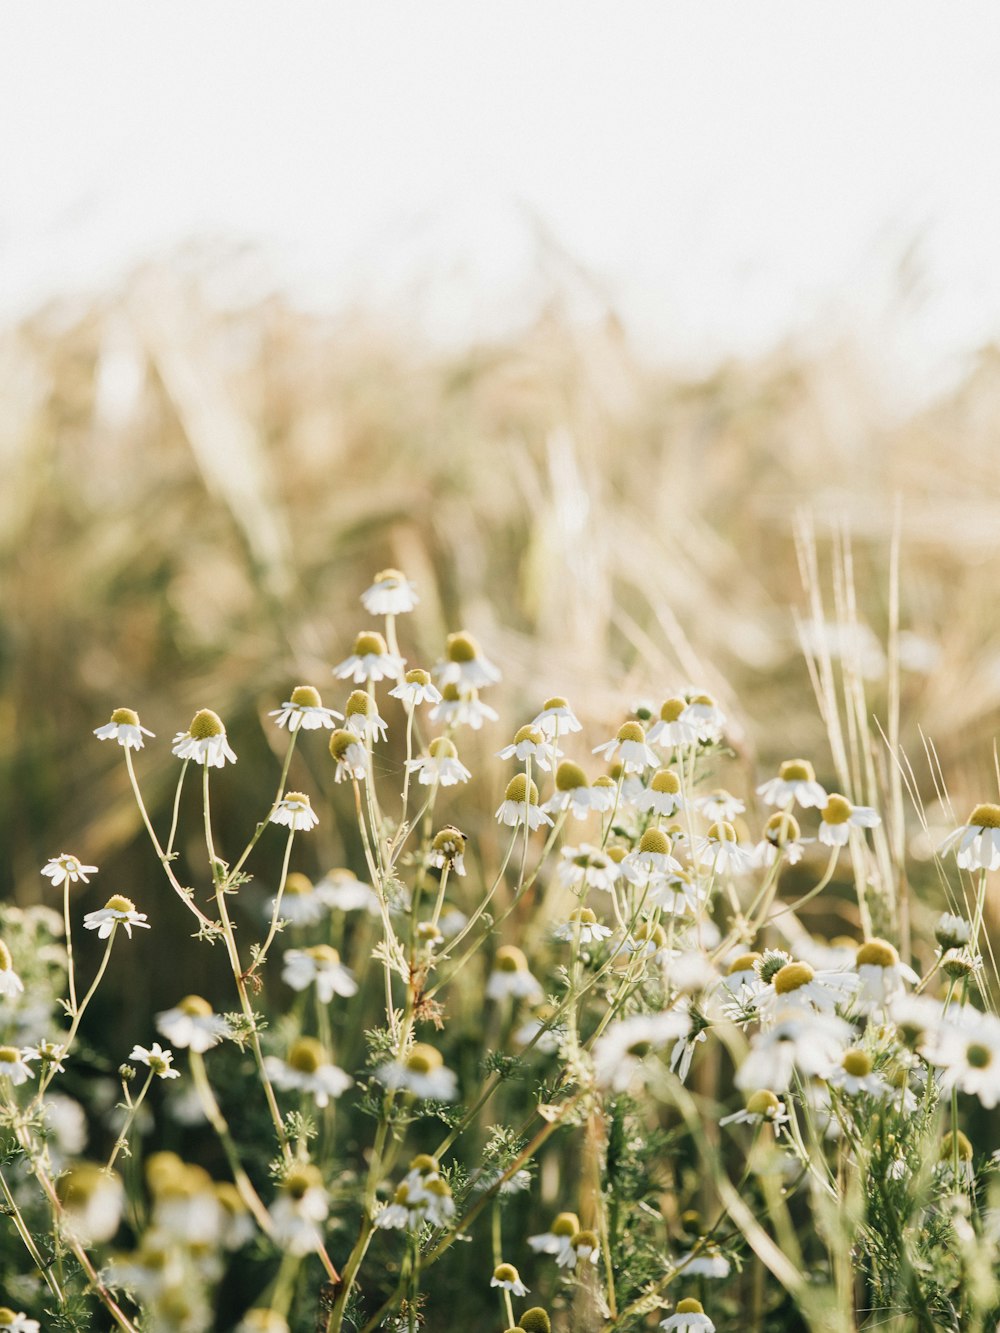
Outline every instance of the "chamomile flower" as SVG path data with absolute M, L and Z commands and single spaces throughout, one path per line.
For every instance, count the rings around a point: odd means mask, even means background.
M 0 1078 L 6 1078 L 15 1086 L 22 1084 L 32 1077 L 34 1073 L 29 1063 L 30 1057 L 26 1052 L 19 1048 L 11 1046 L 0 1046 Z
M 671 1042 L 686 1035 L 690 1029 L 690 1016 L 685 1010 L 671 1010 L 660 1013 L 633 1015 L 610 1024 L 594 1045 L 593 1052 L 594 1071 L 598 1087 L 618 1092 L 625 1091 L 641 1071 L 643 1063 L 650 1054 L 664 1049 Z
M 318 892 L 309 877 L 300 872 L 292 871 L 286 876 L 280 911 L 281 917 L 291 925 L 299 927 L 318 924 L 327 915 L 329 905 L 325 897 Z M 277 903 L 277 896 L 271 896 L 266 905 L 267 920 L 272 918 Z
M 760 991 L 764 984 L 761 979 L 759 969 L 763 956 L 758 952 L 752 951 L 738 955 L 730 960 L 725 974 L 721 979 L 720 985 L 741 1001 L 745 1002 Z
M 477 731 L 482 728 L 484 721 L 497 722 L 500 716 L 493 708 L 479 700 L 477 691 L 473 689 L 461 689 L 456 683 L 450 683 L 443 686 L 441 701 L 431 708 L 429 715 L 431 721 L 449 728 L 465 725 Z
M 329 1212 L 329 1202 L 320 1171 L 311 1164 L 295 1164 L 289 1171 L 282 1184 L 281 1191 L 270 1210 L 274 1241 L 281 1249 L 294 1256 L 300 1257 L 320 1249 L 323 1243 L 321 1225 Z
M 575 715 L 567 700 L 561 696 L 555 696 L 546 700 L 542 708 L 532 721 L 531 725 L 539 728 L 547 735 L 553 738 L 570 733 L 582 731 L 581 724 Z
M 700 1249 L 687 1252 L 678 1256 L 675 1267 L 682 1270 L 686 1276 L 697 1276 L 713 1279 L 724 1279 L 729 1275 L 731 1266 L 729 1262 L 716 1246 L 706 1242 Z
M 567 921 L 557 924 L 553 929 L 553 937 L 564 942 L 576 941 L 581 945 L 600 943 L 612 936 L 613 930 L 598 921 L 595 913 L 590 908 L 584 907 L 571 912 Z
M 133 1048 L 128 1059 L 146 1065 L 153 1074 L 164 1080 L 180 1077 L 180 1071 L 172 1068 L 173 1054 L 171 1050 L 162 1048 L 158 1042 L 154 1042 L 149 1049 L 137 1044 Z
M 514 758 L 523 763 L 530 759 L 535 764 L 544 771 L 549 771 L 557 757 L 561 753 L 541 729 L 528 725 L 522 727 L 516 732 L 513 742 L 497 753 L 497 757 L 507 760 Z
M 499 1288 L 509 1291 L 520 1298 L 527 1295 L 529 1290 L 520 1279 L 517 1269 L 509 1263 L 501 1263 L 495 1269 L 489 1286 Z
M 855 961 L 860 982 L 856 1002 L 859 1011 L 869 1013 L 885 1008 L 904 988 L 904 980 L 916 985 L 919 979 L 915 971 L 901 961 L 895 948 L 885 940 L 874 939 L 867 941 L 858 948 Z
M 789 1121 L 784 1102 L 770 1089 L 760 1089 L 750 1094 L 743 1109 L 719 1119 L 719 1127 L 731 1124 L 749 1124 L 755 1127 L 769 1123 L 773 1128 L 778 1129 Z
M 583 1263 L 589 1263 L 596 1266 L 599 1259 L 600 1249 L 598 1237 L 591 1229 L 577 1231 L 572 1237 L 568 1245 L 555 1255 L 558 1267 L 574 1268 Z
M 838 1004 L 846 1002 L 859 988 L 860 982 L 857 975 L 851 972 L 815 971 L 808 962 L 792 961 L 781 967 L 761 990 L 754 1001 L 757 1009 L 766 1015 L 801 1007 L 825 1013 L 832 1013 Z
M 1000 868 L 1000 805 L 985 803 L 976 806 L 970 814 L 967 823 L 947 836 L 938 849 L 941 855 L 954 851 L 959 868 L 970 870 L 981 869 L 992 871 Z
M 299 1091 L 312 1096 L 319 1108 L 327 1107 L 331 1098 L 337 1098 L 353 1084 L 353 1079 L 341 1069 L 329 1061 L 320 1042 L 310 1037 L 300 1037 L 292 1044 L 286 1061 L 272 1055 L 264 1058 L 265 1069 L 273 1084 L 280 1089 Z
M 414 1043 L 402 1060 L 395 1060 L 379 1067 L 375 1072 L 375 1077 L 387 1087 L 402 1089 L 422 1098 L 443 1101 L 454 1101 L 458 1094 L 458 1079 L 454 1072 L 444 1067 L 442 1056 L 436 1049 L 425 1043 Z
M 122 1181 L 117 1175 L 94 1163 L 77 1161 L 56 1183 L 56 1191 L 62 1207 L 66 1227 L 70 1234 L 85 1245 L 105 1243 L 114 1236 L 119 1227 L 125 1196 Z
M 139 749 L 144 747 L 143 736 L 154 738 L 154 733 L 141 726 L 138 715 L 133 709 L 119 708 L 112 712 L 110 721 L 94 730 L 93 734 L 101 740 L 115 739 L 123 748 Z
M 38 1321 L 30 1318 L 23 1312 L 16 1312 L 9 1307 L 0 1307 L 0 1333 L 39 1333 L 40 1325 Z
M 368 777 L 368 756 L 365 748 L 354 731 L 342 729 L 332 731 L 329 743 L 329 751 L 336 764 L 335 781 L 353 780 L 360 781 Z
M 442 700 L 442 695 L 433 683 L 429 672 L 418 668 L 414 668 L 406 672 L 402 681 L 389 691 L 390 696 L 400 699 L 407 707 L 412 708 L 424 703 L 439 704 Z
M 518 999 L 539 1000 L 544 992 L 540 984 L 530 971 L 524 953 L 515 946 L 501 946 L 497 951 L 492 970 L 486 985 L 486 998 L 499 1001 L 509 997 Z
M 329 870 L 316 885 L 315 890 L 317 897 L 325 907 L 342 911 L 366 910 L 372 915 L 380 915 L 380 907 L 378 897 L 371 885 L 361 881 L 349 870 L 342 867 Z M 288 887 L 286 881 L 286 895 Z
M 0 940 L 0 996 L 10 999 L 24 992 L 24 984 L 14 969 L 12 957 L 5 943 Z
M 677 1302 L 674 1314 L 660 1321 L 659 1327 L 667 1333 L 715 1333 L 715 1324 L 704 1312 L 701 1302 L 693 1298 L 685 1298 Z
M 376 631 L 367 631 L 357 635 L 351 655 L 331 669 L 338 679 L 352 678 L 354 683 L 379 682 L 386 678 L 397 680 L 403 675 L 405 665 L 403 659 L 389 651 L 383 636 Z
M 619 793 L 618 782 L 611 776 L 606 775 L 595 778 L 590 790 L 590 803 L 591 809 L 600 814 L 606 814 L 613 811 L 620 798 L 626 804 L 630 798 L 629 786 L 636 782 L 642 791 L 641 782 L 637 779 L 627 779 L 623 782 L 621 793 Z
M 362 739 L 369 739 L 373 742 L 385 741 L 387 737 L 387 726 L 380 714 L 374 698 L 365 690 L 354 690 L 349 697 L 345 709 L 346 715 L 345 726 L 348 732 Z
M 136 911 L 134 902 L 123 895 L 116 894 L 109 899 L 103 908 L 85 915 L 83 923 L 85 928 L 98 931 L 99 938 L 104 939 L 109 937 L 119 924 L 123 927 L 130 939 L 133 927 L 149 928 L 147 914 Z
M 666 933 L 661 925 L 646 921 L 639 921 L 625 940 L 623 947 L 626 952 L 664 959 L 668 957 Z
M 235 1333 L 289 1333 L 289 1325 L 286 1319 L 276 1311 L 262 1307 L 258 1307 L 247 1311 L 236 1328 Z
M 195 714 L 187 731 L 176 733 L 171 752 L 179 758 L 196 762 L 208 767 L 223 768 L 226 762 L 236 763 L 237 757 L 229 745 L 224 725 L 216 713 L 208 709 L 202 709 Z
M 98 867 L 82 864 L 76 856 L 63 852 L 48 861 L 42 869 L 40 873 L 50 879 L 54 887 L 59 887 L 66 883 L 74 883 L 78 881 L 89 883 L 89 874 L 97 873 Z
M 940 1082 L 945 1093 L 955 1088 L 964 1093 L 976 1096 L 984 1107 L 992 1110 L 1000 1101 L 1000 1020 L 995 1015 L 980 1012 L 966 1006 L 959 1009 L 949 1009 L 932 1045 L 924 1051 L 927 1058 L 941 1069 Z
M 438 831 L 433 840 L 427 858 L 428 864 L 439 869 L 448 869 L 459 875 L 465 876 L 464 853 L 467 841 L 466 835 L 453 826 L 447 825 Z
M 333 729 L 336 721 L 342 719 L 342 715 L 334 710 L 323 706 L 319 691 L 309 685 L 299 685 L 293 689 L 289 700 L 283 703 L 280 709 L 270 711 L 269 716 L 274 717 L 278 726 L 294 733 L 298 730 Z
M 669 817 L 683 809 L 685 804 L 680 791 L 680 781 L 676 773 L 669 769 L 661 768 L 654 773 L 649 785 L 635 800 L 635 806 L 641 812 L 653 812 L 658 815 Z
M 287 826 L 294 831 L 310 831 L 320 822 L 318 816 L 312 809 L 309 795 L 299 792 L 288 792 L 277 804 L 269 815 L 269 821 L 279 825 Z
M 739 844 L 734 826 L 726 820 L 719 820 L 710 826 L 706 835 L 694 839 L 692 848 L 697 864 L 711 868 L 715 874 L 743 874 L 753 868 L 753 854 L 751 850 Z
M 797 864 L 803 855 L 805 842 L 811 840 L 802 840 L 799 823 L 789 812 L 778 811 L 766 821 L 763 831 L 763 838 L 754 850 L 755 861 L 758 865 L 766 867 L 771 866 L 780 858 L 784 858 L 790 866 Z
M 594 808 L 593 791 L 582 768 L 571 761 L 563 760 L 558 765 L 555 776 L 555 789 L 551 797 L 541 807 L 546 813 L 555 814 L 570 810 L 576 819 L 585 820 Z
M 593 888 L 610 893 L 621 874 L 620 865 L 608 852 L 585 843 L 576 847 L 564 846 L 561 850 L 557 876 L 561 884 L 572 889 Z
M 549 1231 L 527 1237 L 527 1243 L 534 1252 L 558 1257 L 571 1250 L 573 1238 L 580 1230 L 579 1218 L 574 1212 L 562 1212 L 556 1216 Z M 560 1266 L 564 1266 L 560 1261 Z
M 742 1091 L 765 1089 L 778 1093 L 786 1091 L 795 1072 L 807 1075 L 823 1075 L 838 1062 L 851 1037 L 851 1028 L 844 1020 L 831 1013 L 820 1013 L 803 1008 L 779 1012 L 773 1025 L 757 1033 L 752 1040 L 750 1052 L 736 1073 L 735 1084 Z
M 693 804 L 707 820 L 714 822 L 721 820 L 731 822 L 746 810 L 745 802 L 724 789 L 720 788 L 695 798 Z
M 540 808 L 538 789 L 534 782 L 529 782 L 525 774 L 518 774 L 508 783 L 503 801 L 497 810 L 495 816 L 498 822 L 514 827 L 526 824 L 532 831 L 543 825 L 552 825 L 552 819 Z
M 408 771 L 417 773 L 419 784 L 424 785 L 433 785 L 448 786 L 468 782 L 473 774 L 459 761 L 457 748 L 451 740 L 446 737 L 440 737 L 431 741 L 425 755 L 405 762 Z
M 649 744 L 665 749 L 670 748 L 689 747 L 697 744 L 699 739 L 699 725 L 695 719 L 683 720 L 683 716 L 688 706 L 686 699 L 676 696 L 668 699 L 662 704 L 658 719 L 649 730 L 647 738 Z
M 174 1008 L 156 1014 L 156 1029 L 176 1047 L 191 1050 L 198 1054 L 202 1054 L 221 1042 L 231 1032 L 226 1019 L 214 1013 L 208 1001 L 197 995 L 185 996 Z
M 625 856 L 621 863 L 621 872 L 632 884 L 649 885 L 663 883 L 668 877 L 678 875 L 682 872 L 682 865 L 672 856 L 672 842 L 664 832 L 657 828 L 648 828 L 642 836 L 636 849 Z
M 465 631 L 448 635 L 446 645 L 445 658 L 434 666 L 434 674 L 441 686 L 453 684 L 460 688 L 476 690 L 498 682 L 501 678 L 501 673 L 494 664 L 484 657 L 476 640 Z
M 282 980 L 295 991 L 302 991 L 315 984 L 318 1000 L 323 1004 L 330 1004 L 334 996 L 349 997 L 357 993 L 358 985 L 349 969 L 342 964 L 337 950 L 325 943 L 304 949 L 289 949 L 283 953 Z
M 396 569 L 385 569 L 375 574 L 373 584 L 362 593 L 361 600 L 366 611 L 372 616 L 392 616 L 412 612 L 419 601 L 414 584 Z
M 397 1229 L 411 1231 L 416 1231 L 423 1225 L 426 1215 L 426 1196 L 422 1190 L 414 1190 L 407 1181 L 403 1181 L 396 1189 L 391 1202 L 382 1208 L 374 1219 L 374 1225 L 382 1230 Z
M 592 753 L 600 755 L 609 762 L 617 756 L 620 760 L 625 774 L 634 773 L 642 773 L 648 768 L 657 768 L 660 761 L 646 742 L 646 735 L 640 723 L 630 720 L 621 726 L 613 739 L 594 748 Z
M 935 927 L 935 939 L 943 951 L 962 948 L 968 944 L 971 938 L 971 924 L 962 917 L 951 913 L 944 913 L 939 919 Z
M 822 817 L 818 832 L 818 841 L 829 846 L 844 846 L 848 844 L 851 827 L 873 828 L 881 824 L 881 818 L 872 807 L 855 806 L 840 794 L 831 794 L 822 810 Z
M 785 761 L 780 765 L 778 777 L 770 780 L 757 788 L 757 793 L 767 805 L 786 807 L 796 803 L 805 808 L 821 808 L 826 805 L 828 797 L 824 788 L 816 782 L 814 768 L 808 760 L 794 759 Z
M 844 1051 L 839 1060 L 825 1075 L 827 1083 L 848 1095 L 864 1094 L 880 1097 L 885 1096 L 890 1091 L 889 1086 L 881 1076 L 874 1072 L 872 1059 L 869 1053 L 860 1047 L 851 1047 Z
M 725 715 L 711 695 L 706 693 L 699 693 L 691 697 L 681 715 L 679 720 L 695 727 L 699 740 L 705 743 L 711 743 L 721 739 L 726 721 Z

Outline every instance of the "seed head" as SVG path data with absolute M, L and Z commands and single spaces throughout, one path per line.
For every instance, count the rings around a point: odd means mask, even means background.
M 221 720 L 215 712 L 204 709 L 197 712 L 191 722 L 188 733 L 194 740 L 205 740 L 223 734 L 225 730 Z
M 967 822 L 969 826 L 991 828 L 1000 828 L 1000 805 L 989 803 L 984 803 L 976 806 L 972 811 Z
M 308 685 L 299 685 L 294 688 L 290 697 L 290 702 L 301 707 L 322 707 L 321 697 L 317 689 Z
M 642 743 L 645 739 L 645 731 L 639 723 L 634 721 L 630 721 L 623 724 L 619 729 L 617 733 L 617 740 L 620 742 L 635 742 Z
M 586 776 L 582 768 L 574 762 L 563 760 L 557 767 L 555 778 L 555 784 L 558 791 L 568 791 L 580 788 L 586 788 L 589 784 Z
M 541 1307 L 533 1307 L 520 1315 L 520 1327 L 527 1333 L 551 1333 L 551 1321 L 546 1311 Z
M 430 685 L 431 679 L 430 673 L 423 669 L 415 668 L 407 671 L 404 678 L 406 683 L 422 686 Z
M 650 853 L 669 856 L 672 849 L 671 841 L 661 829 L 649 828 L 641 837 L 638 849 L 640 853 Z
M 670 769 L 660 768 L 654 775 L 650 784 L 651 789 L 655 792 L 676 795 L 680 790 L 680 782 L 678 776 Z
M 529 783 L 525 774 L 518 774 L 508 783 L 505 793 L 505 800 L 520 804 L 527 803 L 535 806 L 538 802 L 539 796 L 537 787 L 534 782 Z

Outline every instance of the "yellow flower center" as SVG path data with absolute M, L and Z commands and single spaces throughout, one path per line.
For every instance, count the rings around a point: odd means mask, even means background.
M 405 574 L 396 569 L 392 568 L 388 568 L 376 573 L 373 580 L 374 584 L 390 584 L 395 585 L 406 582 Z
M 116 894 L 107 900 L 105 906 L 105 910 L 111 910 L 123 913 L 135 912 L 135 903 L 131 900 L 123 895 Z
M 196 713 L 189 727 L 189 735 L 196 740 L 207 739 L 224 734 L 225 730 L 221 720 L 215 712 L 204 708 Z
M 345 708 L 346 716 L 358 715 L 369 716 L 375 709 L 374 702 L 365 690 L 354 690 L 349 697 Z
M 840 794 L 831 794 L 822 812 L 822 820 L 829 825 L 839 825 L 848 822 L 852 808 L 850 802 Z
M 430 684 L 431 678 L 428 671 L 417 668 L 406 671 L 405 678 L 406 683 L 421 686 L 426 686 Z
M 572 1238 L 572 1246 L 577 1249 L 586 1247 L 592 1250 L 598 1248 L 598 1239 L 595 1233 L 590 1230 L 584 1230 L 576 1233 Z
M 354 645 L 354 655 L 359 656 L 373 655 L 378 656 L 386 655 L 388 650 L 385 640 L 381 634 L 375 631 L 368 631 L 357 635 Z
M 439 1171 L 439 1165 L 438 1160 L 429 1154 L 418 1154 L 410 1161 L 410 1170 L 416 1170 L 422 1174 Z
M 722 842 L 736 842 L 737 838 L 734 826 L 729 821 L 717 821 L 710 826 L 707 835 L 709 839 Z
M 783 846 L 798 839 L 801 831 L 797 820 L 789 814 L 782 812 L 778 812 L 770 817 L 767 821 L 764 828 L 764 837 L 771 844 L 777 846 Z
M 979 1043 L 971 1043 L 966 1050 L 966 1061 L 971 1068 L 978 1069 L 985 1069 L 992 1063 L 993 1055 L 988 1047 Z
M 846 1073 L 855 1077 L 864 1077 L 871 1073 L 873 1065 L 869 1054 L 859 1048 L 849 1048 L 842 1057 L 842 1066 Z
M 785 760 L 780 766 L 779 775 L 782 780 L 790 782 L 802 781 L 815 782 L 815 773 L 812 765 L 809 761 L 802 759 Z
M 514 737 L 514 745 L 527 741 L 535 745 L 543 744 L 545 739 L 544 734 L 538 729 L 529 724 L 519 728 Z
M 973 1145 L 965 1133 L 960 1131 L 949 1131 L 942 1137 L 940 1151 L 940 1160 L 947 1162 L 953 1159 L 957 1147 L 958 1160 L 969 1161 L 973 1158 Z
M 177 1008 L 186 1015 L 192 1017 L 209 1017 L 212 1013 L 212 1008 L 208 1001 L 197 995 L 190 995 L 185 997 L 178 1003 Z
M 340 963 L 340 956 L 337 949 L 327 944 L 320 944 L 306 949 L 305 952 L 318 963 L 322 963 L 330 965 L 336 965 Z
M 287 1063 L 293 1069 L 302 1073 L 313 1074 L 323 1065 L 327 1063 L 324 1050 L 319 1041 L 310 1037 L 300 1037 L 293 1044 L 289 1052 Z
M 0 1063 L 7 1064 L 19 1062 L 21 1058 L 19 1049 L 11 1046 L 4 1046 L 0 1048 Z
M 288 791 L 283 798 L 285 805 L 296 805 L 307 808 L 311 808 L 311 803 L 308 795 L 304 793 L 295 791 Z
M 545 701 L 543 705 L 542 711 L 561 709 L 568 709 L 569 705 L 567 699 L 561 696 L 553 696 Z
M 283 1185 L 284 1190 L 294 1199 L 301 1200 L 310 1189 L 322 1187 L 322 1176 L 318 1168 L 310 1164 L 302 1164 L 293 1167 L 286 1176 Z
M 737 957 L 729 964 L 728 971 L 729 975 L 745 971 L 754 970 L 755 964 L 762 961 L 762 955 L 757 952 L 748 952 Z
M 683 698 L 677 697 L 671 697 L 662 704 L 660 711 L 660 719 L 668 723 L 677 721 L 687 706 L 686 702 Z
M 12 957 L 6 944 L 0 941 L 0 970 L 7 971 L 11 970 L 13 965 Z
M 993 828 L 1000 828 L 1000 805 L 989 803 L 984 803 L 976 806 L 971 813 L 967 821 L 968 825 L 976 827 Z
M 135 726 L 139 726 L 139 719 L 138 715 L 134 710 L 127 708 L 118 708 L 113 711 L 110 719 L 112 723 L 119 725 L 125 724 Z
M 585 788 L 589 785 L 587 778 L 582 768 L 571 761 L 562 761 L 558 766 L 555 781 L 556 788 L 560 791 L 569 791 L 580 788 Z
M 464 850 L 466 838 L 462 832 L 453 826 L 445 826 L 435 835 L 432 845 L 433 849 L 446 855 L 453 856 Z
M 558 1236 L 566 1236 L 573 1237 L 579 1231 L 579 1217 L 573 1212 L 564 1212 L 557 1215 L 551 1227 L 551 1234 Z
M 494 966 L 496 971 L 511 973 L 527 971 L 527 960 L 523 952 L 515 946 L 501 946 L 497 951 Z
M 578 921 L 583 925 L 591 925 L 596 923 L 597 918 L 592 909 L 585 907 L 573 911 L 570 915 L 570 921 L 574 922 Z
M 505 800 L 520 804 L 524 802 L 535 806 L 538 802 L 538 789 L 533 781 L 529 784 L 525 774 L 519 774 L 508 783 L 505 794 Z
M 446 758 L 453 759 L 457 758 L 457 749 L 453 742 L 446 737 L 440 737 L 431 741 L 427 751 L 432 758 L 438 759 L 442 759 Z
M 669 838 L 660 829 L 647 829 L 641 838 L 638 849 L 640 853 L 650 853 L 669 856 L 673 847 Z
M 317 689 L 308 685 L 295 686 L 291 694 L 290 703 L 302 707 L 322 707 L 321 697 Z
M 703 1314 L 704 1312 L 702 1304 L 697 1299 L 691 1298 L 685 1298 L 677 1303 L 676 1312 L 680 1314 L 688 1314 L 692 1313 Z
M 618 730 L 616 739 L 620 742 L 635 742 L 640 743 L 645 740 L 645 733 L 641 725 L 637 722 L 630 721 L 623 724 Z
M 285 883 L 285 894 L 295 897 L 307 896 L 315 890 L 312 882 L 303 872 L 292 871 L 287 875 Z
M 783 965 L 775 975 L 772 983 L 777 994 L 788 994 L 808 984 L 814 979 L 815 973 L 811 966 L 804 962 L 795 962 Z
M 654 775 L 650 784 L 652 790 L 661 793 L 674 795 L 680 791 L 680 780 L 672 770 L 666 769 L 658 769 Z
M 460 663 L 475 661 L 480 655 L 478 644 L 472 636 L 464 631 L 448 635 L 446 646 L 446 656 L 451 662 Z
M 499 1282 L 517 1282 L 519 1278 L 517 1269 L 512 1265 L 508 1263 L 502 1263 L 495 1268 L 493 1276 Z
M 753 1093 L 746 1102 L 746 1110 L 752 1115 L 773 1115 L 779 1110 L 780 1104 L 779 1099 L 773 1091 L 762 1089 Z
M 427 1074 L 443 1066 L 443 1059 L 441 1055 L 436 1049 L 425 1043 L 417 1043 L 412 1048 L 405 1061 L 406 1069 L 414 1073 Z
M 633 933 L 633 937 L 637 943 L 653 942 L 658 949 L 666 945 L 666 933 L 660 925 L 654 925 L 649 922 L 643 921 L 638 924 Z
M 334 759 L 339 761 L 344 759 L 350 747 L 358 744 L 357 738 L 353 733 L 343 729 L 336 729 L 331 734 L 329 744 L 329 752 Z
M 868 965 L 885 968 L 898 966 L 899 957 L 895 948 L 885 940 L 879 939 L 873 939 L 862 944 L 856 952 L 856 966 Z

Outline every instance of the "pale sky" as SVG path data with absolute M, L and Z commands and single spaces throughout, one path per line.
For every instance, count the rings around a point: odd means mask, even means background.
M 948 384 L 1000 327 L 1000 8 L 992 4 L 856 3 L 576 0 L 311 3 L 226 2 L 8 3 L 0 10 L 0 324 L 52 295 L 99 288 L 145 256 L 196 236 L 237 237 L 260 244 L 279 279 L 313 307 L 373 306 L 445 340 L 484 336 L 528 318 L 554 282 L 570 281 L 581 319 L 612 301 L 640 349 L 696 367 L 733 353 L 756 353 L 789 334 L 821 340 L 854 331 L 895 393 Z

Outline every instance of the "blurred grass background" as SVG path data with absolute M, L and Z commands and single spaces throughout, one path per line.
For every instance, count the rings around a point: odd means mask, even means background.
M 117 749 L 90 736 L 116 706 L 134 706 L 157 737 L 137 763 L 154 819 L 165 824 L 177 771 L 169 740 L 204 705 L 221 713 L 241 762 L 215 781 L 217 815 L 232 848 L 270 801 L 282 739 L 265 716 L 300 682 L 316 683 L 335 707 L 346 693 L 329 675 L 367 619 L 357 599 L 377 568 L 398 565 L 419 585 L 421 608 L 399 630 L 412 664 L 436 661 L 447 630 L 469 627 L 506 674 L 493 698 L 503 722 L 463 741 L 463 758 L 482 776 L 460 809 L 489 850 L 502 766 L 483 764 L 549 693 L 568 693 L 598 743 L 628 707 L 694 683 L 716 692 L 732 716 L 746 780 L 792 753 L 814 755 L 821 776 L 829 753 L 798 642 L 793 608 L 808 616 L 796 556 L 795 527 L 808 516 L 827 581 L 835 544 L 850 534 L 872 710 L 884 716 L 892 533 L 900 515 L 900 624 L 905 633 L 901 739 L 932 802 L 919 730 L 933 738 L 959 808 L 995 793 L 991 740 L 1000 704 L 1000 616 L 996 596 L 1000 511 L 996 439 L 1000 354 L 989 348 L 949 399 L 890 420 L 852 349 L 779 348 L 758 363 L 728 363 L 701 380 L 646 363 L 613 316 L 581 330 L 554 297 L 548 310 L 515 338 L 454 350 L 426 348 L 357 314 L 325 319 L 299 312 L 277 294 L 220 303 L 232 258 L 208 252 L 145 268 L 103 298 L 51 306 L 0 335 L 0 534 L 3 586 L 0 632 L 3 895 L 23 905 L 43 898 L 40 865 L 64 849 L 102 868 L 80 900 L 81 912 L 125 891 L 160 925 L 118 961 L 137 1040 L 148 1036 L 148 1014 L 189 989 L 213 990 L 143 835 Z M 326 819 L 298 868 L 314 874 L 352 858 L 336 819 Z M 316 794 L 331 790 L 322 744 L 300 745 L 291 779 Z M 280 840 L 263 841 L 256 871 L 265 890 Z M 171 969 L 151 967 L 170 938 Z M 198 838 L 196 795 L 190 792 L 190 825 Z M 195 842 L 188 864 L 205 861 Z

